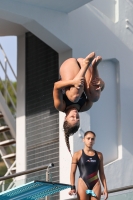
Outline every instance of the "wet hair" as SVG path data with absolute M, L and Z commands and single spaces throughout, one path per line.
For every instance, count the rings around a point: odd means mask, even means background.
M 96 134 L 92 131 L 86 131 L 84 134 L 84 138 L 87 134 L 91 133 L 95 136 L 93 137 L 96 137 Z
M 79 127 L 79 125 L 76 125 L 72 126 L 68 121 L 64 121 L 63 127 L 64 129 L 65 139 L 66 145 L 71 155 L 70 145 L 69 141 L 69 137 L 78 131 Z

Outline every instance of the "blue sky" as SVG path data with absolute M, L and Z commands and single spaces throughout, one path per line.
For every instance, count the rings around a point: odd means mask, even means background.
M 17 37 L 15 36 L 3 36 L 5 37 L 0 37 L 0 43 L 2 46 L 10 63 L 16 75 L 17 73 Z M 2 62 L 3 66 L 5 66 L 4 57 L 0 49 L 0 61 Z M 7 72 L 10 79 L 14 81 L 15 80 L 14 77 L 9 69 L 8 68 L 8 72 Z M 3 80 L 4 78 L 4 74 L 2 69 L 0 65 L 0 76 Z

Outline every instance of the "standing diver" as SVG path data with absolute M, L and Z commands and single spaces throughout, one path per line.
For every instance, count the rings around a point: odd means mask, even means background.
M 98 173 L 99 172 L 100 179 L 102 184 L 104 188 L 103 195 L 105 196 L 105 200 L 108 198 L 108 194 L 106 180 L 104 172 L 103 163 L 103 156 L 101 152 L 94 151 L 92 147 L 95 141 L 95 137 L 96 137 L 95 133 L 91 131 L 87 131 L 84 135 L 83 141 L 85 145 L 83 150 L 81 150 L 75 153 L 74 154 L 72 158 L 71 172 L 70 175 L 71 189 L 69 193 L 71 195 L 77 193 L 78 199 L 79 200 L 100 200 L 101 194 L 101 185 L 99 180 Z M 77 167 L 78 166 L 80 174 L 80 176 L 78 182 L 77 192 L 76 193 L 75 180 L 75 175 Z

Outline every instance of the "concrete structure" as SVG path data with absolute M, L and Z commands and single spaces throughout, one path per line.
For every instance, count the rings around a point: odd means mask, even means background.
M 0 35 L 18 35 L 18 100 L 17 135 L 17 170 L 20 171 L 27 169 L 26 156 L 26 147 L 25 102 L 25 34 L 28 30 L 57 52 L 59 57 L 59 65 L 68 57 L 84 57 L 90 52 L 94 51 L 97 55 L 101 55 L 103 59 L 99 66 L 99 72 L 101 77 L 105 80 L 106 86 L 99 101 L 95 103 L 90 111 L 81 114 L 81 127 L 78 133 L 73 136 L 70 140 L 72 152 L 73 152 L 83 147 L 83 145 L 81 137 L 86 130 L 93 130 L 97 136 L 95 147 L 96 150 L 103 152 L 106 176 L 109 189 L 117 188 L 133 184 L 133 178 L 132 174 L 133 166 L 133 125 L 132 121 L 133 117 L 133 112 L 132 108 L 133 96 L 132 88 L 133 82 L 133 69 L 132 65 L 133 61 L 133 11 L 133 4 L 132 0 L 110 0 L 108 3 L 106 0 L 80 1 L 65 1 L 55 0 L 54 3 L 51 1 L 38 1 L 0 0 L 0 20 L 1 28 Z M 69 183 L 69 175 L 71 162 L 71 158 L 65 145 L 62 127 L 63 119 L 63 113 L 59 113 L 59 164 L 60 168 L 59 181 L 65 183 Z M 67 191 L 63 191 L 60 196 L 60 200 L 69 198 Z

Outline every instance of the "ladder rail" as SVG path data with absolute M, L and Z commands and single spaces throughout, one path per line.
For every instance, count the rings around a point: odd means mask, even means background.
M 6 93 L 8 96 L 10 100 L 10 102 L 12 103 L 12 105 L 16 113 L 16 106 L 14 104 L 11 97 L 4 83 L 4 82 L 2 82 L 1 77 L 0 80 L 6 92 Z M 6 99 L 7 100 L 7 99 Z M 7 101 L 6 102 L 7 102 Z
M 10 83 L 11 86 L 13 91 L 14 91 L 14 94 L 17 95 L 16 92 L 16 91 L 8 76 L 6 73 L 6 70 L 4 68 L 2 63 L 1 62 L 0 60 L 0 65 L 2 68 L 4 72 L 5 73 L 9 83 Z
M 16 139 L 16 121 L 14 113 L 15 115 L 16 113 L 16 106 L 13 99 L 11 94 L 14 94 L 13 95 L 13 97 L 17 98 L 17 94 L 14 83 L 9 79 L 10 75 L 14 75 L 13 76 L 15 81 L 13 82 L 17 82 L 17 77 L 13 69 L 5 52 L 1 44 L 0 45 L 0 51 L 2 54 L 3 60 L 1 58 L 0 62 L 0 66 L 2 77 L 0 77 L 1 86 L 3 91 L 3 96 L 0 90 L 0 108 L 1 116 L 0 118 L 4 120 L 7 127 L 7 130 L 1 123 L 0 130 L 1 134 L 3 134 L 3 137 L 1 141 L 0 142 L 0 154 L 4 162 L 6 167 L 7 167 L 7 171 L 5 175 L 4 176 L 13 175 L 16 169 L 16 157 L 15 159 L 16 154 L 13 152 L 15 152 L 15 148 L 13 148 L 14 143 L 15 145 Z M 13 187 L 15 178 L 12 178 L 13 182 L 12 182 L 8 185 L 8 189 L 9 188 Z M 5 185 L 5 181 L 0 181 L 0 184 L 4 190 Z M 9 137 L 11 139 L 8 139 L 7 131 L 10 132 L 11 136 L 11 138 Z M 3 80 L 3 79 L 3 74 L 5 78 L 5 80 Z M 10 94 L 9 88 L 11 91 L 12 92 Z M 9 103 L 7 106 L 7 102 L 8 101 Z M 9 149 L 10 153 L 8 153 L 8 151 Z M 10 104 L 11 105 L 10 107 L 8 106 Z M 4 142 L 3 140 L 4 138 Z
M 15 74 L 13 69 L 9 61 L 8 57 L 7 57 L 5 52 L 4 49 L 3 50 L 1 43 L 0 45 L 1 53 L 2 51 L 4 58 L 5 56 L 5 61 L 7 61 L 7 63 L 8 63 L 11 70 L 13 74 L 15 79 L 17 80 L 17 78 L 16 74 Z

